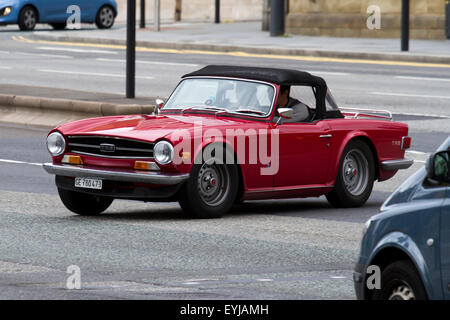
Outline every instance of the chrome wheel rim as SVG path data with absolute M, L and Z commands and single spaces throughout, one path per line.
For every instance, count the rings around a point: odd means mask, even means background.
M 365 190 L 368 184 L 369 178 L 369 170 L 368 161 L 364 154 L 358 149 L 354 149 L 349 151 L 345 157 L 343 163 L 342 172 L 342 176 L 346 190 L 353 196 L 358 196 L 362 194 Z
M 394 289 L 389 297 L 389 300 L 415 300 L 415 296 L 413 290 L 406 284 L 401 284 Z
M 36 16 L 35 11 L 31 9 L 27 9 L 24 13 L 24 23 L 27 28 L 28 29 L 32 29 L 36 24 Z
M 112 9 L 108 7 L 103 7 L 100 12 L 99 17 L 101 24 L 105 27 L 111 27 L 114 21 L 114 13 Z
M 201 168 L 198 175 L 197 180 L 197 184 L 198 190 L 200 197 L 204 203 L 210 206 L 217 206 L 223 203 L 227 196 L 230 191 L 230 181 L 228 169 L 226 165 L 218 165 L 210 161 L 204 163 Z

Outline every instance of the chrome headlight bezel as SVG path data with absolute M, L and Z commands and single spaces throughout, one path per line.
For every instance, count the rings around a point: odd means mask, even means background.
M 174 155 L 174 149 L 171 143 L 165 140 L 163 140 L 158 142 L 154 145 L 153 152 L 154 157 L 155 161 L 162 165 L 166 165 L 171 163 L 173 161 Z
M 66 147 L 66 141 L 64 137 L 61 133 L 57 132 L 52 132 L 47 138 L 47 148 L 49 152 L 52 156 L 57 157 L 63 154 L 64 154 Z

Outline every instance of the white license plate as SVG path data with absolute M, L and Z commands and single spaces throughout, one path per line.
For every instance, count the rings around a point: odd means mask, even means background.
M 101 190 L 102 188 L 102 180 L 98 179 L 88 178 L 75 178 L 75 187 L 82 188 L 94 189 Z

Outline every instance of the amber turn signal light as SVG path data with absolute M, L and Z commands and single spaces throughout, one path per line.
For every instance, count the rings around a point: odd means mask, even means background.
M 147 171 L 154 170 L 160 170 L 160 169 L 157 164 L 153 162 L 141 161 L 135 161 L 134 168 L 134 169 L 139 170 L 149 170 Z
M 83 163 L 83 162 L 80 156 L 66 155 L 65 155 L 62 160 L 62 163 L 66 163 L 76 165 L 82 165 Z

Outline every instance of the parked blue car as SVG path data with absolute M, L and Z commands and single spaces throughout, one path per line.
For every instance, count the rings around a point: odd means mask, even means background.
M 357 299 L 392 300 L 429 299 L 450 299 L 450 144 L 450 136 L 428 160 L 426 165 L 406 180 L 382 205 L 380 213 L 370 218 L 366 224 L 362 241 L 360 255 L 354 271 L 354 281 Z M 380 273 L 379 289 L 373 287 L 376 282 L 374 266 L 378 266 Z
M 56 29 L 65 29 L 68 19 L 74 12 L 69 9 L 69 7 L 75 5 L 80 8 L 80 22 L 85 23 L 96 23 L 97 27 L 102 29 L 111 28 L 117 15 L 117 4 L 115 0 L 0 0 L 0 25 L 14 24 L 18 24 L 21 30 L 33 30 L 37 23 L 47 23 Z

